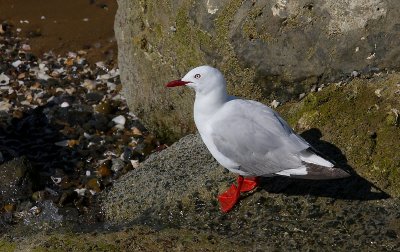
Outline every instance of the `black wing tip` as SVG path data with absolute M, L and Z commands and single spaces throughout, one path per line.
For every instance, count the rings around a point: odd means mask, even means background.
M 306 179 L 323 180 L 340 179 L 350 177 L 351 175 L 350 173 L 346 171 L 341 168 L 335 167 L 327 167 L 305 162 L 304 163 L 307 168 L 306 171 L 307 171 L 307 175 L 295 176 L 292 177 L 299 177 Z

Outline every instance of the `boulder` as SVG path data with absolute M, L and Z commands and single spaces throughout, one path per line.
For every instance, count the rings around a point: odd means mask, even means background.
M 206 64 L 212 65 L 220 69 L 225 75 L 232 94 L 265 102 L 275 99 L 285 101 L 302 93 L 307 93 L 313 85 L 339 80 L 347 77 L 354 73 L 360 74 L 388 69 L 398 69 L 400 63 L 397 59 L 399 54 L 398 41 L 400 37 L 400 2 L 393 0 L 326 0 L 322 1 L 308 0 L 290 1 L 278 0 L 244 1 L 210 0 L 204 1 L 174 0 L 161 2 L 153 0 L 144 1 L 118 0 L 119 7 L 115 22 L 115 29 L 119 50 L 119 65 L 128 103 L 133 112 L 140 117 L 149 129 L 166 139 L 175 140 L 181 136 L 195 130 L 192 118 L 193 95 L 190 91 L 182 89 L 166 90 L 162 84 L 173 79 L 181 78 L 187 71 L 196 66 Z
M 210 155 L 198 135 L 188 135 L 167 149 L 152 156 L 138 168 L 127 174 L 114 184 L 113 188 L 102 196 L 102 206 L 106 218 L 111 226 L 139 226 L 143 225 L 159 230 L 169 230 L 178 234 L 180 230 L 189 230 L 187 239 L 182 233 L 172 244 L 176 244 L 180 240 L 191 239 L 189 234 L 196 233 L 200 240 L 207 233 L 211 239 L 219 238 L 217 244 L 226 243 L 240 244 L 238 251 L 260 250 L 317 250 L 323 248 L 333 248 L 343 250 L 354 248 L 378 250 L 383 247 L 394 250 L 400 248 L 398 241 L 400 233 L 397 218 L 400 198 L 388 199 L 386 194 L 367 181 L 355 175 L 351 178 L 333 181 L 321 181 L 295 180 L 277 177 L 263 179 L 260 188 L 254 192 L 243 194 L 240 202 L 229 214 L 224 214 L 219 211 L 216 195 L 224 190 L 235 180 L 233 175 L 224 171 Z

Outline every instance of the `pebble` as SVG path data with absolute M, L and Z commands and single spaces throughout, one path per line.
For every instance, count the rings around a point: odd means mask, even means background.
M 119 115 L 119 116 L 113 118 L 112 121 L 116 123 L 116 124 L 125 125 L 126 121 L 126 119 L 123 115 Z
M 30 200 L 14 204 L 17 210 L 21 204 L 27 204 L 26 210 L 8 214 L 17 221 L 33 221 L 32 215 L 42 215 L 41 209 L 56 211 L 66 204 L 70 207 L 75 207 L 79 211 L 92 208 L 93 197 L 113 183 L 114 179 L 137 167 L 157 146 L 153 137 L 149 138 L 135 115 L 129 111 L 125 99 L 122 94 L 122 87 L 119 75 L 119 69 L 110 65 L 111 62 L 99 61 L 93 66 L 84 58 L 87 52 L 83 50 L 57 56 L 50 52 L 44 53 L 42 58 L 21 56 L 31 50 L 28 39 L 24 39 L 18 36 L 6 37 L 14 31 L 7 31 L 5 36 L 0 36 L 0 52 L 2 59 L 0 74 L 0 111 L 10 117 L 4 121 L 3 129 L 11 135 L 12 139 L 0 138 L 0 145 L 9 147 L 11 152 L 1 152 L 0 162 L 7 162 L 16 156 L 27 155 L 34 165 L 43 186 L 29 195 Z M 101 164 L 106 156 L 108 164 Z M 0 221 L 5 211 L 0 211 Z M 133 128 L 132 125 L 141 125 Z
M 276 100 L 273 100 L 270 105 L 271 105 L 272 108 L 277 108 L 280 104 L 280 102 Z
M 95 193 L 97 193 L 101 191 L 100 186 L 100 184 L 98 180 L 96 179 L 98 178 L 93 178 L 91 179 L 87 182 L 86 187 L 90 190 Z
M 111 169 L 105 164 L 103 164 L 98 167 L 97 172 L 100 177 L 106 177 L 111 176 Z
M 16 68 L 20 66 L 23 62 L 20 60 L 18 60 L 14 62 L 13 61 L 12 66 Z
M 63 102 L 60 106 L 63 108 L 69 107 L 70 106 L 68 102 Z
M 125 166 L 125 162 L 122 159 L 118 158 L 114 158 L 113 157 L 112 162 L 111 170 L 115 172 L 116 173 L 123 170 L 124 166 Z
M 351 77 L 355 77 L 354 78 L 359 76 L 359 72 L 355 71 L 352 71 L 351 76 Z
M 26 44 L 23 44 L 22 47 L 23 50 L 26 51 L 30 51 L 31 49 L 30 45 Z
M 5 211 L 11 213 L 9 212 L 14 212 L 16 209 L 16 205 L 14 204 L 6 204 L 3 208 Z
M 140 162 L 139 164 L 139 160 L 131 160 L 131 163 L 132 167 L 136 169 L 137 167 L 138 169 Z
M 380 98 L 382 96 L 381 93 L 382 89 L 376 89 L 374 92 L 376 96 Z
M 97 84 L 95 81 L 87 79 L 85 79 L 82 85 L 87 89 L 92 91 L 93 90 L 96 88 Z

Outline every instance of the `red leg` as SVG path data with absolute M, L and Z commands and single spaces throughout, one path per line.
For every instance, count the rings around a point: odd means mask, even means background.
M 247 192 L 252 190 L 256 188 L 259 184 L 259 178 L 257 177 L 246 177 L 248 178 L 244 178 L 243 184 L 240 191 L 243 192 Z M 239 181 L 239 178 L 238 179 Z
M 237 180 L 238 184 L 237 188 L 233 183 L 231 186 L 227 191 L 218 196 L 218 199 L 220 203 L 221 211 L 225 213 L 230 211 L 234 206 L 237 202 L 240 196 L 240 194 L 243 184 L 244 178 L 240 175 Z

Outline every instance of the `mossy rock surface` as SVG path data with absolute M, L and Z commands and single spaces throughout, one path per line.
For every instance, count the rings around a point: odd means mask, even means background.
M 119 8 L 116 16 L 115 27 L 119 50 L 119 66 L 121 70 L 121 78 L 129 105 L 133 112 L 141 118 L 149 129 L 157 133 L 159 137 L 172 141 L 195 131 L 192 116 L 193 94 L 185 89 L 166 90 L 163 84 L 171 80 L 180 78 L 193 67 L 206 64 L 219 68 L 225 75 L 232 94 L 264 102 L 275 100 L 285 101 L 310 90 L 313 85 L 348 77 L 354 71 L 366 73 L 380 69 L 391 69 L 400 67 L 398 59 L 399 50 L 397 41 L 400 37 L 398 26 L 400 22 L 400 3 L 396 0 L 355 0 L 350 2 L 343 0 L 325 0 L 275 1 L 211 0 L 207 1 L 177 0 L 158 1 L 154 0 L 118 0 Z
M 193 230 L 181 229 L 168 229 L 158 230 L 150 228 L 146 226 L 135 226 L 118 231 L 102 231 L 87 233 L 59 232 L 54 232 L 48 233 L 44 232 L 40 232 L 23 237 L 22 236 L 11 239 L 7 237 L 0 238 L 0 251 L 5 252 L 23 251 L 36 252 L 57 252 L 61 251 L 82 252 L 94 251 L 97 252 L 110 252 L 121 251 L 131 252 L 138 251 L 142 252 L 165 251 L 245 251 L 245 248 L 241 249 L 239 243 L 234 241 L 222 240 L 220 236 L 211 232 L 194 232 Z
M 179 230 L 186 229 L 196 233 L 212 233 L 218 236 L 218 243 L 240 243 L 239 249 L 250 250 L 299 250 L 306 251 L 310 250 L 339 251 L 358 249 L 363 250 L 393 250 L 400 249 L 398 213 L 400 198 L 396 197 L 391 198 L 377 186 L 366 179 L 356 175 L 346 179 L 326 181 L 299 180 L 281 177 L 268 178 L 262 179 L 260 187 L 254 192 L 243 194 L 240 201 L 230 213 L 224 214 L 220 212 L 216 196 L 225 190 L 235 179 L 233 174 L 227 172 L 214 161 L 198 135 L 188 135 L 165 150 L 152 156 L 139 167 L 122 177 L 103 197 L 102 204 L 105 216 L 110 225 L 125 226 L 145 225 L 162 230 L 171 228 Z M 336 148 L 333 144 L 329 144 L 322 140 L 316 140 L 318 146 Z M 344 158 L 342 154 L 334 157 L 338 161 Z M 328 154 L 336 154 L 330 150 Z M 224 251 L 230 251 L 229 246 Z
M 349 165 L 355 169 L 359 174 L 368 179 L 394 197 L 400 196 L 400 102 L 400 74 L 382 74 L 371 79 L 356 79 L 346 84 L 332 84 L 319 92 L 309 94 L 300 102 L 286 104 L 278 109 L 292 126 L 299 132 L 317 129 L 323 140 L 336 145 L 347 159 Z M 331 150 L 320 148 L 322 152 L 326 151 L 328 155 Z M 315 139 L 310 135 L 311 142 Z M 318 149 L 318 143 L 314 143 L 315 144 Z M 339 158 L 343 163 L 345 160 Z

